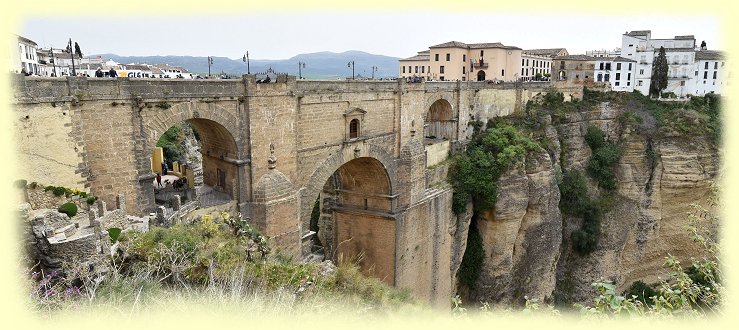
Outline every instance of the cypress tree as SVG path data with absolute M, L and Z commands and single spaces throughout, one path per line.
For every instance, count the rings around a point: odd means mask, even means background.
M 657 57 L 653 63 L 652 73 L 650 87 L 650 95 L 655 96 L 655 97 L 660 95 L 662 90 L 663 90 L 667 87 L 667 83 L 668 65 L 665 53 L 664 47 L 660 47 L 660 49 Z

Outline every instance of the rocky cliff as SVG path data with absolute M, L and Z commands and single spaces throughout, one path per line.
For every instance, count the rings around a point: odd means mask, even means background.
M 653 284 L 664 271 L 663 262 L 668 253 L 689 264 L 690 257 L 700 255 L 697 246 L 690 241 L 686 228 L 691 202 L 707 205 L 719 167 L 718 148 L 705 128 L 706 116 L 694 111 L 676 109 L 669 112 L 658 125 L 653 115 L 640 105 L 626 102 L 600 102 L 574 111 L 541 111 L 536 114 L 538 126 L 532 133 L 545 143 L 547 152 L 529 152 L 524 162 L 506 172 L 499 179 L 497 189 L 498 198 L 494 209 L 476 215 L 471 225 L 476 225 L 482 238 L 485 255 L 480 276 L 466 299 L 471 302 L 484 301 L 508 304 L 521 304 L 526 297 L 567 305 L 590 302 L 596 295 L 590 284 L 604 277 L 614 282 L 621 293 L 637 280 Z M 592 152 L 583 138 L 589 126 L 599 127 L 621 149 L 621 156 L 615 168 L 618 187 L 609 197 L 598 199 L 604 206 L 600 221 L 601 229 L 596 249 L 590 253 L 582 255 L 572 249 L 571 234 L 580 228 L 583 219 L 559 213 L 560 192 L 558 186 L 562 172 L 576 169 L 584 173 Z M 603 194 L 594 179 L 588 178 L 588 192 L 595 198 Z M 706 223 L 714 234 L 719 224 Z

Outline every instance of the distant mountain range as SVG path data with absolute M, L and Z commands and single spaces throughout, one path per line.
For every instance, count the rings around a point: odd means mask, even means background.
M 353 50 L 340 53 L 323 52 L 300 54 L 285 60 L 250 60 L 250 73 L 266 72 L 269 68 L 276 72 L 298 75 L 298 62 L 305 62 L 306 66 L 302 70 L 303 77 L 310 79 L 340 79 L 352 76 L 352 71 L 348 64 L 351 60 L 355 62 L 355 75 L 360 75 L 366 77 L 372 77 L 371 67 L 374 66 L 378 68 L 375 74 L 375 78 L 386 77 L 398 77 L 399 58 L 373 54 Z M 125 64 L 137 63 L 156 64 L 165 64 L 183 67 L 193 73 L 208 74 L 208 66 L 207 57 L 181 56 L 121 56 L 113 54 L 99 54 L 94 56 L 101 56 L 103 60 L 111 60 Z M 224 57 L 213 57 L 213 63 L 211 67 L 211 74 L 217 74 L 224 73 L 234 75 L 240 75 L 247 72 L 247 66 L 242 59 L 231 59 Z

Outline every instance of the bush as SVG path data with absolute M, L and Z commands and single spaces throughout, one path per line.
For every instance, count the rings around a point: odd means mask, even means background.
M 38 185 L 38 183 L 34 181 L 35 182 L 31 182 L 30 184 L 30 188 L 32 189 L 36 189 Z
M 19 188 L 20 189 L 25 188 L 27 185 L 27 180 L 23 179 L 19 179 L 14 182 L 15 187 Z
M 475 225 L 474 224 L 470 226 L 467 239 L 467 246 L 462 259 L 457 275 L 458 280 L 460 284 L 471 289 L 479 277 L 484 257 L 484 251 L 482 243 L 482 239 Z
M 598 182 L 598 186 L 610 191 L 617 189 L 617 183 L 615 175 L 615 166 L 621 156 L 621 151 L 615 144 L 608 142 L 605 138 L 605 133 L 597 127 L 589 126 L 584 138 L 586 142 L 591 149 L 592 153 L 590 160 L 587 166 L 587 173 Z
M 657 296 L 657 292 L 653 288 L 642 281 L 635 281 L 624 294 L 624 298 L 630 298 L 637 297 L 633 298 L 643 303 L 648 306 L 650 306 L 654 304 L 651 297 Z
M 600 225 L 601 210 L 597 203 L 590 198 L 587 191 L 587 185 L 584 178 L 579 171 L 573 170 L 565 173 L 559 187 L 561 195 L 560 202 L 560 209 L 563 213 L 582 218 L 582 227 L 571 234 L 571 238 L 574 250 L 580 254 L 584 255 L 594 251 L 597 246 L 601 232 Z
M 95 203 L 97 199 L 98 198 L 94 196 L 90 196 L 88 197 L 87 197 L 86 201 L 88 205 L 91 205 Z
M 497 197 L 497 182 L 501 174 L 508 170 L 512 164 L 522 161 L 528 151 L 541 149 L 540 145 L 524 135 L 512 125 L 494 123 L 483 132 L 474 135 L 466 152 L 455 157 L 451 169 L 450 177 L 454 188 L 453 211 L 458 214 L 464 211 L 468 199 L 472 198 L 475 211 L 483 211 L 494 207 Z
M 161 101 L 155 105 L 155 107 L 166 110 L 167 109 L 168 109 L 172 106 L 167 102 L 165 101 Z
M 68 203 L 62 204 L 58 209 L 59 212 L 67 214 L 70 218 L 76 215 L 78 210 L 76 204 L 69 202 Z
M 65 195 L 67 191 L 66 188 L 59 186 L 61 187 L 52 187 L 52 191 L 55 196 L 60 196 Z

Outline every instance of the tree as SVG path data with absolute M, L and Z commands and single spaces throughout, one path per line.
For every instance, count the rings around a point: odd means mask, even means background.
M 77 42 L 75 42 L 74 45 L 75 50 L 74 51 L 75 55 L 76 55 L 80 58 L 84 57 L 79 46 Z
M 658 55 L 653 64 L 652 74 L 651 78 L 650 89 L 650 95 L 655 96 L 660 96 L 661 92 L 667 87 L 667 83 L 668 65 L 665 53 L 664 47 L 660 47 Z

